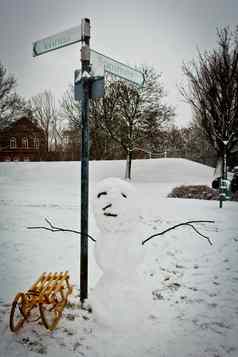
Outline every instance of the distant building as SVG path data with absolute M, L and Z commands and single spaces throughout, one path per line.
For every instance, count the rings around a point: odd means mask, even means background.
M 40 161 L 44 159 L 46 154 L 46 149 L 47 147 L 43 130 L 36 125 L 32 120 L 25 116 L 23 116 L 5 128 L 0 130 L 0 161 Z
M 63 138 L 64 156 L 64 160 L 69 161 L 75 161 L 80 160 L 80 130 L 78 129 L 69 129 L 63 131 Z

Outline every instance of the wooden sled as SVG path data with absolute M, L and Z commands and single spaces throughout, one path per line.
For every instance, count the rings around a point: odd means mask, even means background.
M 18 331 L 23 325 L 25 321 L 30 322 L 37 321 L 41 319 L 44 325 L 47 329 L 52 331 L 56 326 L 61 316 L 69 295 L 73 289 L 69 282 L 69 274 L 67 270 L 66 272 L 54 273 L 43 273 L 39 278 L 26 293 L 20 292 L 17 294 L 12 304 L 10 315 L 10 329 L 14 332 Z

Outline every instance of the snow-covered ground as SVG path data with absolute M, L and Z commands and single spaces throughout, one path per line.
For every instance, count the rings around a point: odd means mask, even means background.
M 80 162 L 38 163 L 0 163 L 0 356 L 37 356 L 44 354 L 50 357 L 64 356 L 109 357 L 189 357 L 238 357 L 238 206 L 237 202 L 226 202 L 221 210 L 217 201 L 190 200 L 165 198 L 173 187 L 182 184 L 210 184 L 213 178 L 213 169 L 190 161 L 179 159 L 153 159 L 133 161 L 133 181 L 138 191 L 138 201 L 141 209 L 140 217 L 145 237 L 187 220 L 215 220 L 215 224 L 202 224 L 196 225 L 200 232 L 209 236 L 213 242 L 212 246 L 189 227 L 181 227 L 166 234 L 152 239 L 145 246 L 145 259 L 139 270 L 145 285 L 144 292 L 151 298 L 151 307 L 147 317 L 143 324 L 135 329 L 128 328 L 121 332 L 101 326 L 94 317 L 93 313 L 80 309 L 78 293 L 80 257 L 79 251 L 80 243 L 79 236 L 71 233 L 54 233 L 42 230 L 29 230 L 25 227 L 44 225 L 45 216 L 58 226 L 74 229 L 80 229 Z M 70 299 L 71 304 L 67 307 L 55 331 L 49 332 L 39 323 L 26 323 L 16 335 L 9 331 L 9 313 L 12 301 L 17 292 L 27 290 L 43 271 L 60 271 L 69 270 L 75 289 Z M 106 177 L 115 177 L 124 178 L 125 162 L 121 161 L 90 162 L 90 204 L 89 233 L 96 238 L 98 230 L 91 210 L 93 193 L 97 182 Z M 89 241 L 89 303 L 90 294 L 101 274 L 93 255 L 94 243 Z M 125 305 L 125 314 L 130 315 L 129 309 Z

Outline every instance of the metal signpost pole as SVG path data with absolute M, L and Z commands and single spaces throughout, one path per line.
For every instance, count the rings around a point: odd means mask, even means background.
M 88 208 L 89 164 L 89 127 L 88 123 L 89 103 L 90 86 L 91 86 L 89 75 L 90 67 L 90 50 L 89 46 L 90 40 L 90 19 L 82 19 L 82 39 L 84 43 L 81 49 L 81 62 L 82 84 L 83 87 L 81 103 L 81 125 L 82 129 L 81 140 L 81 234 L 82 232 L 81 239 L 80 264 L 80 299 L 82 303 L 88 296 L 88 225 Z
M 104 96 L 104 72 L 107 72 L 136 85 L 142 86 L 144 79 L 143 73 L 135 69 L 104 55 L 90 49 L 90 20 L 86 18 L 81 20 L 81 25 L 51 36 L 46 37 L 33 43 L 33 56 L 39 56 L 45 53 L 82 41 L 83 43 L 81 50 L 81 78 L 79 75 L 79 70 L 75 70 L 75 80 L 74 84 L 75 94 L 75 100 L 81 100 L 81 126 L 82 130 L 81 141 L 81 235 L 80 268 L 80 299 L 82 303 L 88 296 L 88 214 L 89 170 L 89 127 L 88 123 L 89 103 L 89 98 L 99 98 Z M 90 66 L 90 53 L 92 58 L 92 69 Z

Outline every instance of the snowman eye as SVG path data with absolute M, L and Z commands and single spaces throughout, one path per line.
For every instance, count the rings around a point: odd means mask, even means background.
M 97 195 L 97 198 L 99 198 L 103 195 L 107 195 L 107 192 L 105 191 L 101 192 Z
M 127 195 L 123 193 L 120 194 L 125 198 L 127 198 Z

